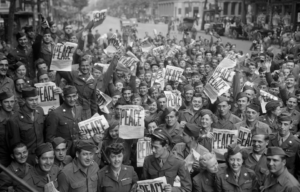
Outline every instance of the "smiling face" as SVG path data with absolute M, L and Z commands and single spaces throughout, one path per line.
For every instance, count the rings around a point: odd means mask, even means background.
M 50 151 L 45 153 L 44 153 L 38 158 L 37 162 L 41 170 L 45 172 L 50 172 L 51 169 L 53 165 L 54 161 L 54 151 Z
M 228 163 L 233 172 L 238 173 L 241 169 L 243 162 L 242 155 L 240 152 L 234 155 L 231 155 L 228 159 Z
M 195 111 L 197 111 L 201 109 L 202 105 L 202 98 L 200 97 L 193 97 L 192 102 L 192 106 Z
M 297 107 L 298 103 L 297 102 L 297 98 L 292 97 L 288 99 L 286 103 L 287 107 L 289 110 L 293 110 Z
M 246 113 L 246 117 L 247 121 L 252 122 L 256 121 L 258 119 L 259 113 L 256 111 L 248 107 L 247 106 Z
M 79 153 L 79 151 L 76 152 L 76 156 L 78 160 L 78 161 L 82 167 L 88 167 L 93 163 L 94 159 L 94 154 L 96 154 L 92 151 L 88 151 L 81 149 Z
M 14 149 L 13 153 L 13 157 L 12 157 L 17 163 L 21 164 L 25 164 L 27 160 L 28 156 L 28 151 L 26 146 L 22 146 L 24 147 L 19 147 Z
M 26 46 L 28 42 L 28 40 L 26 36 L 22 36 L 24 37 L 20 37 L 18 40 L 19 45 L 22 47 L 26 47 Z
M 110 135 L 112 139 L 118 139 L 119 137 L 119 126 L 117 126 L 111 129 L 109 129 L 109 135 Z
M 1 60 L 0 63 L 0 75 L 5 76 L 6 76 L 8 69 L 8 61 L 6 60 Z
M 120 168 L 122 164 L 123 158 L 124 156 L 122 152 L 118 154 L 115 154 L 111 153 L 109 157 L 110 163 L 111 161 L 111 166 L 115 168 L 116 169 Z
M 38 106 L 38 96 L 34 97 L 31 97 L 25 98 L 25 105 L 31 110 L 35 110 Z
M 257 154 L 262 154 L 262 152 L 264 152 L 267 147 L 268 143 L 268 140 L 265 139 L 266 136 L 264 135 L 254 135 L 252 138 L 252 140 L 253 152 Z
M 16 69 L 16 74 L 18 78 L 24 78 L 26 74 L 26 69 L 25 65 L 20 65 L 22 66 L 18 67 L 17 71 Z
M 213 122 L 211 116 L 207 114 L 201 117 L 201 126 L 204 128 L 210 128 Z

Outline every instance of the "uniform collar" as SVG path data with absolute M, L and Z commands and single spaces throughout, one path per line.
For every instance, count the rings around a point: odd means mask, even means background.
M 289 173 L 287 169 L 288 168 L 284 168 L 284 170 L 282 174 L 277 178 L 278 183 L 282 186 L 284 186 L 286 182 L 286 175 L 290 174 Z
M 94 78 L 90 73 L 89 76 L 85 81 L 88 82 L 90 80 L 94 80 Z M 78 71 L 78 76 L 80 76 L 80 77 L 85 75 L 79 70 Z

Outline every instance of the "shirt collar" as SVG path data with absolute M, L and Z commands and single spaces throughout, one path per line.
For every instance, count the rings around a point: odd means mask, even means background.
M 290 135 L 292 133 L 290 133 L 283 137 L 280 136 L 278 132 L 278 139 L 280 140 L 282 137 L 283 141 L 286 141 Z
M 86 82 L 93 79 L 94 81 L 94 78 L 90 73 L 89 76 L 86 80 Z M 78 76 L 83 76 L 83 74 L 79 69 L 78 74 Z

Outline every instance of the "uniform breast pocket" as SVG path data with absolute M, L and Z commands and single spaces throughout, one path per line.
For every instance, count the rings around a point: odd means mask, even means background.
M 26 138 L 30 138 L 34 135 L 33 132 L 33 124 L 24 124 L 22 123 L 20 127 L 20 133 L 22 136 L 22 137 Z
M 240 187 L 243 189 L 241 190 L 247 192 L 245 191 L 249 192 L 252 191 L 253 184 L 252 180 L 248 180 Z
M 84 180 L 82 181 L 80 181 L 71 183 L 71 185 L 70 185 L 73 190 L 73 191 L 82 192 L 80 191 L 85 191 L 86 183 L 86 181 Z
M 233 192 L 234 190 L 234 186 L 228 183 L 223 183 L 223 191 L 226 192 Z
M 130 178 L 125 178 L 121 180 L 122 186 L 131 185 L 132 183 L 132 179 Z
M 59 124 L 59 129 L 58 127 L 57 131 L 63 134 L 68 134 L 69 132 L 68 126 L 68 122 L 63 120 L 60 120 L 58 124 Z
M 91 179 L 91 183 L 92 189 L 96 189 L 97 188 L 97 184 L 98 176 L 96 175 L 92 176 L 91 175 L 90 181 Z
M 175 171 L 168 171 L 170 172 L 165 172 L 165 175 L 168 181 L 173 180 L 174 180 L 177 175 L 177 172 Z

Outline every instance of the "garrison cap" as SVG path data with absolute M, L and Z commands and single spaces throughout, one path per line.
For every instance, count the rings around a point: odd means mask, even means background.
M 87 140 L 81 140 L 77 143 L 76 148 L 77 152 L 79 150 L 84 150 L 92 152 L 93 151 L 96 149 L 96 144 L 95 146 L 94 142 Z
M 247 90 L 253 90 L 256 94 L 256 90 L 252 87 L 248 85 L 245 85 L 243 89 L 243 93 L 244 92 Z
M 59 145 L 62 143 L 68 144 L 67 143 L 67 141 L 61 137 L 57 137 L 53 139 L 52 144 L 52 145 L 54 149 Z
M 22 97 L 25 98 L 32 97 L 36 97 L 38 94 L 36 88 L 32 87 L 25 87 L 27 88 L 23 88 L 22 91 Z
M 68 85 L 66 86 L 65 86 L 63 90 L 63 94 L 66 96 L 72 94 L 77 93 L 77 90 L 75 86 Z
M 15 95 L 10 91 L 8 89 L 7 91 L 1 92 L 0 95 L 0 101 L 2 101 L 12 97 L 13 96 Z
M 287 155 L 281 147 L 268 147 L 267 152 L 267 156 L 271 156 L 278 155 L 287 156 Z
M 191 85 L 187 85 L 184 87 L 184 91 L 187 92 L 187 91 L 194 90 L 194 89 Z
M 246 93 L 242 92 L 239 92 L 237 96 L 236 100 L 240 100 L 238 99 L 245 97 L 249 100 L 249 99 Z
M 221 96 L 220 95 L 217 99 L 216 104 L 217 102 L 217 106 L 218 105 L 223 102 L 227 102 L 228 104 L 229 100 L 229 99 L 225 97 Z
M 292 121 L 292 117 L 287 113 L 282 113 L 278 118 L 279 123 L 280 122 L 285 121 Z
M 255 103 L 252 103 L 246 107 L 254 110 L 257 112 L 260 112 L 260 106 Z
M 200 128 L 195 124 L 190 123 L 186 123 L 186 124 L 183 131 L 188 135 L 192 137 L 198 137 L 200 132 Z
M 272 111 L 276 109 L 276 108 L 280 106 L 280 103 L 277 101 L 271 101 L 267 103 L 265 107 L 266 109 L 266 111 Z
M 21 31 L 16 34 L 16 39 L 19 40 L 19 38 L 26 36 L 26 33 L 25 33 Z
M 38 146 L 35 151 L 36 156 L 38 156 L 38 157 L 42 155 L 47 152 L 52 151 L 53 151 L 53 147 L 51 143 L 47 142 L 48 143 L 43 143 Z

